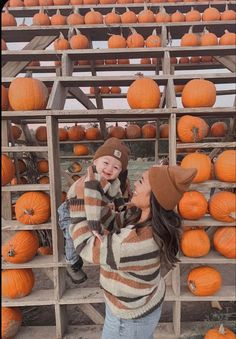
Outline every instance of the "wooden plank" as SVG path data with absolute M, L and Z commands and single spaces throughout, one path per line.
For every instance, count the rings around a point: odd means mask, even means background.
M 68 325 L 68 319 L 67 315 L 66 306 L 64 305 L 55 304 L 55 309 L 56 327 L 56 337 L 57 339 L 64 338 L 64 334 Z
M 104 324 L 104 317 L 90 304 L 82 304 L 78 306 L 80 310 L 88 316 L 94 323 L 99 325 L 100 324 Z
M 49 184 L 26 184 L 22 185 L 15 185 L 3 186 L 2 189 L 3 192 L 18 192 L 35 191 L 48 191 L 49 189 Z
M 2 152 L 34 152 L 45 152 L 47 151 L 47 147 L 43 146 L 26 146 L 22 145 L 22 146 L 11 146 L 2 147 Z
M 51 109 L 63 109 L 65 104 L 67 91 L 66 86 L 63 85 L 61 81 L 60 81 L 56 78 L 53 83 L 52 89 L 50 94 L 46 109 L 50 110 Z
M 51 223 L 38 224 L 34 225 L 26 225 L 22 224 L 16 220 L 7 220 L 3 215 L 1 219 L 2 225 L 2 230 L 27 230 L 44 229 L 51 229 Z
M 215 294 L 210 296 L 195 296 L 189 291 L 187 286 L 182 286 L 182 289 L 180 299 L 182 301 L 197 301 L 195 302 L 204 301 L 215 301 L 213 300 L 222 301 L 235 301 L 236 297 L 236 295 L 235 286 L 229 286 L 223 285 L 219 291 Z
M 205 264 L 236 264 L 236 259 L 229 259 L 219 254 L 217 251 L 211 250 L 206 256 L 198 258 L 192 258 L 184 256 L 181 252 L 180 256 L 181 264 L 198 264 L 196 263 Z
M 179 149 L 188 148 L 235 148 L 236 146 L 236 142 L 225 142 L 221 141 L 223 142 L 213 142 L 205 143 L 207 142 L 199 143 L 191 143 L 177 144 L 177 148 Z
M 222 64 L 232 72 L 235 72 L 236 70 L 236 65 L 235 56 L 232 56 L 228 55 L 226 56 L 216 56 L 214 57 L 216 60 Z
M 225 182 L 217 180 L 210 180 L 205 182 L 196 184 L 191 184 L 190 189 L 201 191 L 199 190 L 206 190 L 212 188 L 232 188 L 236 187 L 236 183 L 232 182 Z
M 213 219 L 209 216 L 206 216 L 202 218 L 197 220 L 183 220 L 182 223 L 183 226 L 192 226 L 190 227 L 199 226 L 209 226 L 213 227 L 226 226 L 236 226 L 236 222 L 229 223 L 215 220 Z
M 180 338 L 181 330 L 181 302 L 179 301 L 175 301 L 173 304 L 173 323 L 174 333 L 177 338 Z
M 3 297 L 2 298 L 2 306 L 7 307 L 29 306 L 53 305 L 54 305 L 54 290 L 52 289 L 40 289 L 38 290 L 34 290 L 28 295 L 22 298 L 16 299 L 10 299 Z
M 69 93 L 71 93 L 73 97 L 74 98 L 75 98 L 84 106 L 88 109 L 96 109 L 96 107 L 86 94 L 79 88 L 75 88 L 71 87 L 69 89 Z
M 30 50 L 30 52 L 33 50 L 43 50 L 51 44 L 56 38 L 56 36 L 36 36 L 22 49 L 25 50 Z M 6 60 L 10 62 L 7 62 L 2 68 L 2 76 L 10 76 L 14 77 L 18 74 L 26 67 L 29 62 L 30 61 L 19 61 L 19 58 L 18 60 L 11 62 L 10 60 Z
M 188 22 L 174 22 L 160 23 L 157 27 L 156 23 L 148 23 L 142 24 L 138 23 L 126 24 L 113 24 L 112 26 L 104 24 L 90 25 L 76 25 L 75 27 L 79 29 L 82 34 L 89 35 L 92 41 L 105 41 L 107 38 L 107 33 L 115 34 L 119 34 L 122 27 L 122 33 L 126 39 L 130 33 L 130 27 L 134 28 L 146 38 L 151 34 L 154 28 L 156 27 L 159 35 L 162 26 L 166 26 L 173 39 L 179 39 L 188 31 L 190 26 L 193 26 L 194 32 L 198 33 L 202 32 L 204 27 L 207 26 L 210 31 L 218 36 L 223 35 L 225 29 L 233 32 L 235 28 L 234 25 L 234 21 L 220 21 L 210 21 Z M 37 35 L 53 35 L 58 36 L 61 31 L 66 37 L 71 26 L 67 25 L 59 25 L 57 26 L 40 26 L 2 27 L 2 35 L 3 39 L 9 42 L 17 42 L 28 41 Z
M 170 138 L 169 141 L 169 164 L 172 165 L 176 165 L 176 116 L 175 114 L 171 114 L 169 120 L 169 134 Z

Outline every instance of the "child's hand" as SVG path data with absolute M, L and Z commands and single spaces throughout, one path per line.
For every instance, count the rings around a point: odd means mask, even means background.
M 108 203 L 107 206 L 108 207 L 112 210 L 115 211 L 115 204 L 113 203 Z
M 103 240 L 103 236 L 96 231 L 92 231 L 93 235 L 99 239 L 101 243 Z

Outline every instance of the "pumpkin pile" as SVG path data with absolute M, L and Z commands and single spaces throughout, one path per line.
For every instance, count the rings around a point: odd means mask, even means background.
M 193 268 L 189 273 L 187 279 L 187 284 L 189 289 L 191 293 L 197 296 L 209 296 L 213 295 L 219 291 L 222 285 L 222 278 L 220 272 L 216 269 L 212 267 L 208 266 L 198 266 L 200 267 Z

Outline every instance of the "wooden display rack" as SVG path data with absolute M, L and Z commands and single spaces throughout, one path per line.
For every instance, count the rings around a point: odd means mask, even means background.
M 3 264 L 3 269 L 24 268 L 50 268 L 53 273 L 53 289 L 45 290 L 35 290 L 29 295 L 20 299 L 2 299 L 2 306 L 32 306 L 53 305 L 55 310 L 56 325 L 51 327 L 41 325 L 37 330 L 33 327 L 22 327 L 15 338 L 38 338 L 44 336 L 48 338 L 99 338 L 104 318 L 91 304 L 104 302 L 102 290 L 98 287 L 66 289 L 65 283 L 66 265 L 63 253 L 64 249 L 62 232 L 58 228 L 57 208 L 60 204 L 61 194 L 60 161 L 60 154 L 58 138 L 58 123 L 98 121 L 105 139 L 105 123 L 112 121 L 155 121 L 158 128 L 160 119 L 166 119 L 169 124 L 169 164 L 176 164 L 176 148 L 216 148 L 215 155 L 218 149 L 235 147 L 235 107 L 222 107 L 202 109 L 177 108 L 176 96 L 174 88 L 174 84 L 184 84 L 191 79 L 202 77 L 217 84 L 234 83 L 235 73 L 234 46 L 217 46 L 186 48 L 167 46 L 163 44 L 162 48 L 118 49 L 112 50 L 106 49 L 70 50 L 62 51 L 44 50 L 58 37 L 59 32 L 68 33 L 69 26 L 57 26 L 37 27 L 30 26 L 26 27 L 2 27 L 2 37 L 8 42 L 30 42 L 22 51 L 3 51 L 2 83 L 7 87 L 17 74 L 30 70 L 37 73 L 36 77 L 52 88 L 46 110 L 40 111 L 3 111 L 2 116 L 2 152 L 17 154 L 23 152 L 32 152 L 46 155 L 48 159 L 50 183 L 46 185 L 34 184 L 7 186 L 2 187 L 2 212 L 3 220 L 2 231 L 31 230 L 52 230 L 53 256 L 37 257 L 25 264 Z M 181 308 L 184 302 L 215 301 L 236 301 L 234 286 L 223 286 L 216 295 L 208 297 L 198 297 L 191 294 L 186 287 L 181 285 L 181 268 L 191 264 L 235 265 L 236 260 L 226 259 L 212 250 L 205 258 L 188 258 L 180 254 L 181 263 L 166 277 L 167 287 L 166 301 L 171 302 L 173 306 L 173 322 L 169 324 L 160 323 L 155 338 L 191 338 L 192 323 L 181 323 Z M 103 109 L 103 101 L 112 96 L 96 94 L 96 105 L 89 99 L 95 96 L 87 95 L 79 87 L 88 86 L 129 86 L 137 76 L 97 76 L 96 71 L 116 71 L 151 70 L 155 72 L 151 77 L 164 87 L 160 108 L 152 110 Z M 209 140 L 204 143 L 178 145 L 176 133 L 176 120 L 186 114 L 208 118 L 230 119 L 230 134 L 221 141 Z M 45 224 L 35 225 L 24 225 L 12 219 L 11 210 L 11 192 L 37 191 L 48 191 L 51 199 L 51 220 Z M 125 37 L 128 33 L 130 25 L 116 25 L 107 27 L 106 25 L 77 26 L 82 33 L 88 34 L 92 40 L 107 40 L 107 32 L 120 34 L 120 26 Z M 118 58 L 140 58 L 143 57 L 161 58 L 161 65 L 95 65 L 94 60 Z M 78 305 L 82 311 L 88 315 L 95 325 L 87 326 L 68 326 L 67 305 Z M 174 56 L 193 56 L 196 55 L 210 55 L 215 57 L 214 63 L 193 65 L 171 65 L 170 58 Z M 159 24 L 158 29 L 163 41 L 167 40 L 168 31 L 173 39 L 177 39 L 187 31 L 190 23 Z M 30 138 L 27 123 L 46 123 L 48 140 L 46 145 L 35 145 Z M 9 145 L 8 132 L 9 121 L 20 125 L 28 139 L 28 145 Z M 226 28 L 232 31 L 236 28 L 233 22 L 195 22 L 196 31 L 202 31 L 204 26 L 210 27 L 210 31 L 220 36 Z M 177 8 L 185 12 L 193 6 L 203 12 L 210 2 L 190 3 L 163 3 L 169 13 L 174 12 Z M 236 183 L 226 183 L 212 180 L 190 187 L 200 191 L 213 188 L 229 188 L 236 187 Z M 183 221 L 184 225 L 193 226 L 201 225 L 214 227 L 236 225 L 216 221 L 208 217 L 195 221 Z M 8 8 L 15 17 L 30 17 L 39 11 L 38 7 L 30 8 Z M 61 60 L 61 70 L 52 66 L 28 67 L 29 62 L 34 60 L 53 61 Z M 82 110 L 64 110 L 65 100 L 75 98 L 86 108 Z M 151 24 L 134 24 L 136 30 L 145 36 L 150 35 L 155 25 Z M 124 5 L 97 5 L 95 10 L 100 10 L 103 14 L 109 12 L 114 7 L 122 12 L 126 11 Z M 51 16 L 59 7 L 62 14 L 68 15 L 73 6 L 53 6 L 46 9 Z M 79 58 L 90 60 L 91 66 L 73 67 L 73 61 Z M 156 139 L 147 140 L 155 143 L 155 162 L 159 157 L 159 145 L 161 141 L 158 132 Z M 232 9 L 236 2 L 214 1 L 213 5 L 222 11 L 227 2 Z M 175 74 L 175 70 L 190 70 L 201 69 L 205 70 L 200 74 Z M 131 4 L 127 6 L 138 13 L 143 8 L 143 4 Z M 219 90 L 218 95 L 235 94 L 235 90 Z M 81 6 L 81 14 L 87 13 L 92 6 Z M 55 72 L 55 76 L 40 77 L 39 73 Z M 205 330 L 203 323 L 196 323 L 200 333 Z M 220 73 L 206 72 L 213 69 L 223 69 Z M 150 4 L 152 9 L 157 9 L 161 4 Z M 83 76 L 83 71 L 91 71 L 91 76 Z M 124 98 L 123 93 L 112 98 Z M 77 71 L 81 72 L 79 76 L 72 73 Z

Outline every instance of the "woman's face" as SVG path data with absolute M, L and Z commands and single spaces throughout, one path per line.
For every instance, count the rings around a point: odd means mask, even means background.
M 147 208 L 150 208 L 150 203 L 151 187 L 149 181 L 148 171 L 145 171 L 142 176 L 142 178 L 134 183 L 134 189 L 135 187 L 131 201 L 135 206 L 143 210 Z

